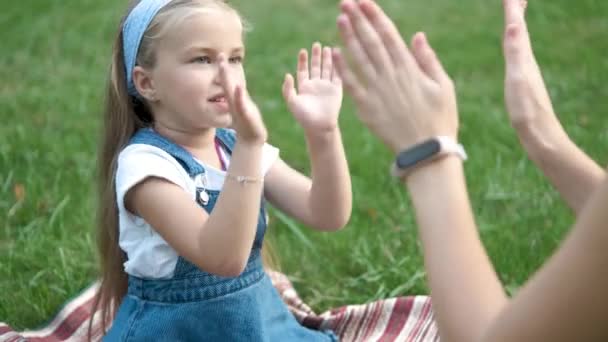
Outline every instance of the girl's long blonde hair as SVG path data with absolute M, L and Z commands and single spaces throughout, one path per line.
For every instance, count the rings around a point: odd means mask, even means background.
M 127 144 L 129 140 L 138 129 L 153 124 L 153 117 L 145 103 L 128 94 L 126 82 L 122 28 L 129 12 L 142 0 L 131 0 L 127 13 L 122 19 L 113 46 L 112 61 L 106 86 L 105 101 L 103 113 L 103 127 L 98 162 L 98 209 L 97 218 L 98 234 L 97 238 L 101 270 L 101 283 L 94 302 L 92 313 L 98 312 L 103 335 L 111 323 L 118 308 L 127 291 L 128 278 L 123 265 L 126 260 L 126 256 L 119 246 L 119 227 L 118 208 L 116 198 L 115 179 L 118 154 Z M 192 15 L 210 9 L 222 9 L 237 12 L 223 0 L 174 0 L 161 9 L 146 30 L 138 51 L 136 64 L 146 68 L 152 68 L 155 64 L 155 49 L 159 41 L 172 26 Z M 265 242 L 263 254 L 265 267 L 276 267 L 275 259 L 269 245 Z M 92 336 L 93 318 L 97 315 L 92 315 L 89 325 L 88 336 L 90 340 Z

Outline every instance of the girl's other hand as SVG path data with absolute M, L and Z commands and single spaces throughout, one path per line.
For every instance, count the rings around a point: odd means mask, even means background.
M 338 118 L 342 102 L 343 94 L 341 79 L 335 71 L 332 61 L 332 49 L 328 47 L 322 47 L 320 43 L 314 43 L 312 49 L 312 56 L 309 68 L 308 61 L 308 52 L 304 49 L 300 51 L 298 58 L 297 75 L 297 89 L 292 75 L 287 73 L 283 86 L 283 95 L 291 112 L 306 132 L 311 133 L 333 131 L 338 125 Z

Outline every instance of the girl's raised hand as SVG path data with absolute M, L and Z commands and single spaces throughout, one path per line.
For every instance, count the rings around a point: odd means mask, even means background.
M 304 49 L 300 51 L 298 58 L 297 75 L 297 89 L 292 75 L 287 73 L 283 86 L 283 95 L 291 112 L 303 128 L 308 132 L 318 132 L 331 131 L 337 127 L 339 112 L 341 107 L 343 95 L 341 79 L 335 71 L 332 62 L 332 49 L 328 47 L 322 47 L 320 43 L 314 43 L 312 49 L 312 55 L 309 67 L 308 60 L 308 52 Z
M 219 58 L 221 83 L 226 95 L 227 100 L 229 104 L 230 112 L 233 117 L 233 126 L 240 141 L 251 143 L 264 143 L 267 139 L 267 131 L 258 108 L 249 95 L 247 89 L 242 85 L 235 85 L 233 81 L 229 76 L 227 68 L 228 68 L 227 62 L 225 56 L 221 55 Z

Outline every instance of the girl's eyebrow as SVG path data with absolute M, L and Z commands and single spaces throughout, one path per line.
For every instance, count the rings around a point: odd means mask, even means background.
M 190 53 L 191 52 L 202 52 L 208 54 L 214 55 L 219 53 L 217 49 L 201 46 L 190 46 L 186 51 Z M 231 50 L 231 54 L 239 53 L 243 53 L 244 51 L 244 47 L 236 47 Z

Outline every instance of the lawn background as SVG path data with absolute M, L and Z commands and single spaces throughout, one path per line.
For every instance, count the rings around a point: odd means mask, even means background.
M 115 27 L 126 2 L 122 0 L 25 0 L 4 2 L 0 17 L 0 320 L 19 328 L 34 327 L 46 321 L 63 303 L 93 281 L 96 269 L 93 224 L 95 205 L 95 162 L 103 91 Z M 528 278 L 555 248 L 573 222 L 573 216 L 557 194 L 527 158 L 507 120 L 502 98 L 503 66 L 500 40 L 502 32 L 501 0 L 380 0 L 408 38 L 417 30 L 425 30 L 457 86 L 461 119 L 461 139 L 471 156 L 466 166 L 470 195 L 484 242 L 508 291 L 513 292 Z M 347 228 L 335 234 L 318 234 L 273 211 L 269 238 L 279 252 L 283 271 L 289 274 L 303 298 L 318 311 L 349 303 L 361 303 L 380 298 L 428 292 L 416 230 L 406 192 L 387 174 L 392 155 L 355 120 L 352 103 L 346 100 L 340 120 L 353 180 L 354 204 L 352 218 Z M 572 139 L 600 163 L 606 164 L 608 81 L 608 2 L 600 0 L 530 0 L 528 18 L 537 54 L 558 113 Z M 251 92 L 261 108 L 270 133 L 270 142 L 281 148 L 281 156 L 297 169 L 308 172 L 308 162 L 301 131 L 285 107 L 279 91 L 284 73 L 294 69 L 297 51 L 317 40 L 327 44 L 338 43 L 335 26 L 337 0 L 241 0 L 233 2 L 255 28 L 248 36 L 246 69 Z

